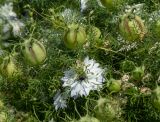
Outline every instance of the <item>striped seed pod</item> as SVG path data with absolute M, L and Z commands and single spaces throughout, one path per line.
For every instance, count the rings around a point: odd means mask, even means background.
M 14 57 L 8 57 L 4 58 L 4 59 L 1 65 L 0 66 L 0 71 L 2 75 L 8 78 L 14 78 L 18 76 L 22 73 L 21 71 L 16 64 L 14 59 L 12 58 Z
M 79 46 L 82 46 L 86 41 L 86 33 L 84 28 L 79 26 L 80 25 L 74 24 L 68 26 L 68 30 L 65 32 L 64 39 L 64 43 L 67 48 L 71 49 L 75 48 Z
M 141 40 L 143 39 L 145 34 L 146 34 L 146 29 L 142 19 L 139 16 L 130 14 L 125 14 L 121 19 L 121 21 L 119 25 L 120 33 L 125 40 L 132 41 L 137 40 Z
M 33 41 L 29 40 L 26 40 L 24 43 L 24 48 L 23 46 L 22 52 L 28 64 L 33 65 L 38 65 L 43 63 L 46 58 L 46 50 L 42 43 L 36 40 L 31 40 Z

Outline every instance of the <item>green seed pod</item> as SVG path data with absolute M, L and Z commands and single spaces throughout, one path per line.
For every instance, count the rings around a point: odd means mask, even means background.
M 153 94 L 152 99 L 153 97 L 152 102 L 153 106 L 157 109 L 160 110 L 160 86 L 156 86 L 158 87 L 153 90 Z
M 4 104 L 2 100 L 0 100 L 0 108 L 1 110 L 4 106 Z
M 160 37 L 160 19 L 156 21 L 153 26 L 153 30 L 154 34 L 158 37 Z
M 140 67 L 136 67 L 132 72 L 132 76 L 133 80 L 141 80 L 144 75 L 144 66 Z
M 21 71 L 15 63 L 14 59 L 12 58 L 14 57 L 6 57 L 3 61 L 1 65 L 0 66 L 0 71 L 2 75 L 8 78 L 14 78 L 21 75 L 23 73 Z
M 110 79 L 109 82 L 108 86 L 108 90 L 111 92 L 119 92 L 121 89 L 121 84 L 122 84 L 121 80 Z
M 103 6 L 107 8 L 105 9 L 112 10 L 110 11 L 115 10 L 121 6 L 119 5 L 123 5 L 121 4 L 125 1 L 123 0 L 100 0 Z
M 46 52 L 45 48 L 42 43 L 36 40 L 30 41 L 31 40 L 27 40 L 24 42 L 24 46 L 22 50 L 23 54 L 25 58 L 28 63 L 28 64 L 33 65 L 38 65 L 43 63 L 46 58 Z
M 91 27 L 91 32 L 94 39 L 97 40 L 100 38 L 101 34 L 101 33 L 100 29 L 94 26 Z
M 77 121 L 79 122 L 101 122 L 99 120 L 94 117 L 91 117 L 87 115 L 86 116 L 79 118 L 81 119 Z
M 119 25 L 120 33 L 124 39 L 130 41 L 141 40 L 143 39 L 145 34 L 146 34 L 146 29 L 144 25 L 143 20 L 138 16 L 130 14 L 126 14 L 124 15 L 123 15 L 121 19 L 121 23 Z
M 0 122 L 7 122 L 8 120 L 7 113 L 3 112 L 0 112 Z
M 121 66 L 121 70 L 125 72 L 130 72 L 135 69 L 135 65 L 134 62 L 128 60 L 124 60 L 120 65 Z
M 97 101 L 97 105 L 95 110 L 96 118 L 103 122 L 103 121 L 106 122 L 110 122 L 116 119 L 119 119 L 119 117 L 121 114 L 120 102 L 115 99 L 111 97 L 107 97 L 109 98 L 99 98 Z
M 64 41 L 64 45 L 65 43 L 66 47 L 71 49 L 75 48 L 79 46 L 82 46 L 85 42 L 86 44 L 86 33 L 84 28 L 75 24 L 71 24 L 73 25 L 69 25 L 68 28 L 67 32 L 65 32 Z

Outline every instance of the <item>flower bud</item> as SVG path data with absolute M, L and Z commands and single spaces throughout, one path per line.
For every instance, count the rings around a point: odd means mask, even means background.
M 43 63 L 46 58 L 46 52 L 45 48 L 42 43 L 36 40 L 30 41 L 31 40 L 27 40 L 24 42 L 24 46 L 22 50 L 24 56 L 27 62 L 31 65 L 38 65 Z
M 78 26 L 78 25 L 73 24 L 68 26 L 68 30 L 65 34 L 64 39 L 64 43 L 68 49 L 69 48 L 72 49 L 76 47 L 81 46 L 86 42 L 86 33 L 83 27 Z
M 141 40 L 143 39 L 145 34 L 146 34 L 146 29 L 144 25 L 143 20 L 138 16 L 130 14 L 126 14 L 121 18 L 121 22 L 119 26 L 120 32 L 123 38 L 126 40 L 130 41 Z
M 135 65 L 134 62 L 128 60 L 124 60 L 121 64 L 120 66 L 122 71 L 125 72 L 130 72 L 135 69 Z

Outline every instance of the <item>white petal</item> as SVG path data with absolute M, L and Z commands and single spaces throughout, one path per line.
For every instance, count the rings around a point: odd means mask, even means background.
M 59 92 L 61 91 L 58 91 L 53 99 L 54 101 L 54 105 L 56 110 L 60 109 L 58 108 L 62 109 L 67 107 L 66 102 L 66 98 Z

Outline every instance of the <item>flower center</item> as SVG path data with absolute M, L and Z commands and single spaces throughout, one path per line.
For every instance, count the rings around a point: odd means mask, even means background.
M 85 80 L 85 77 L 84 76 L 80 76 L 78 79 L 81 81 Z
M 78 75 L 77 79 L 80 81 L 84 81 L 86 79 L 86 75 L 82 67 L 80 67 L 76 69 L 76 71 Z

